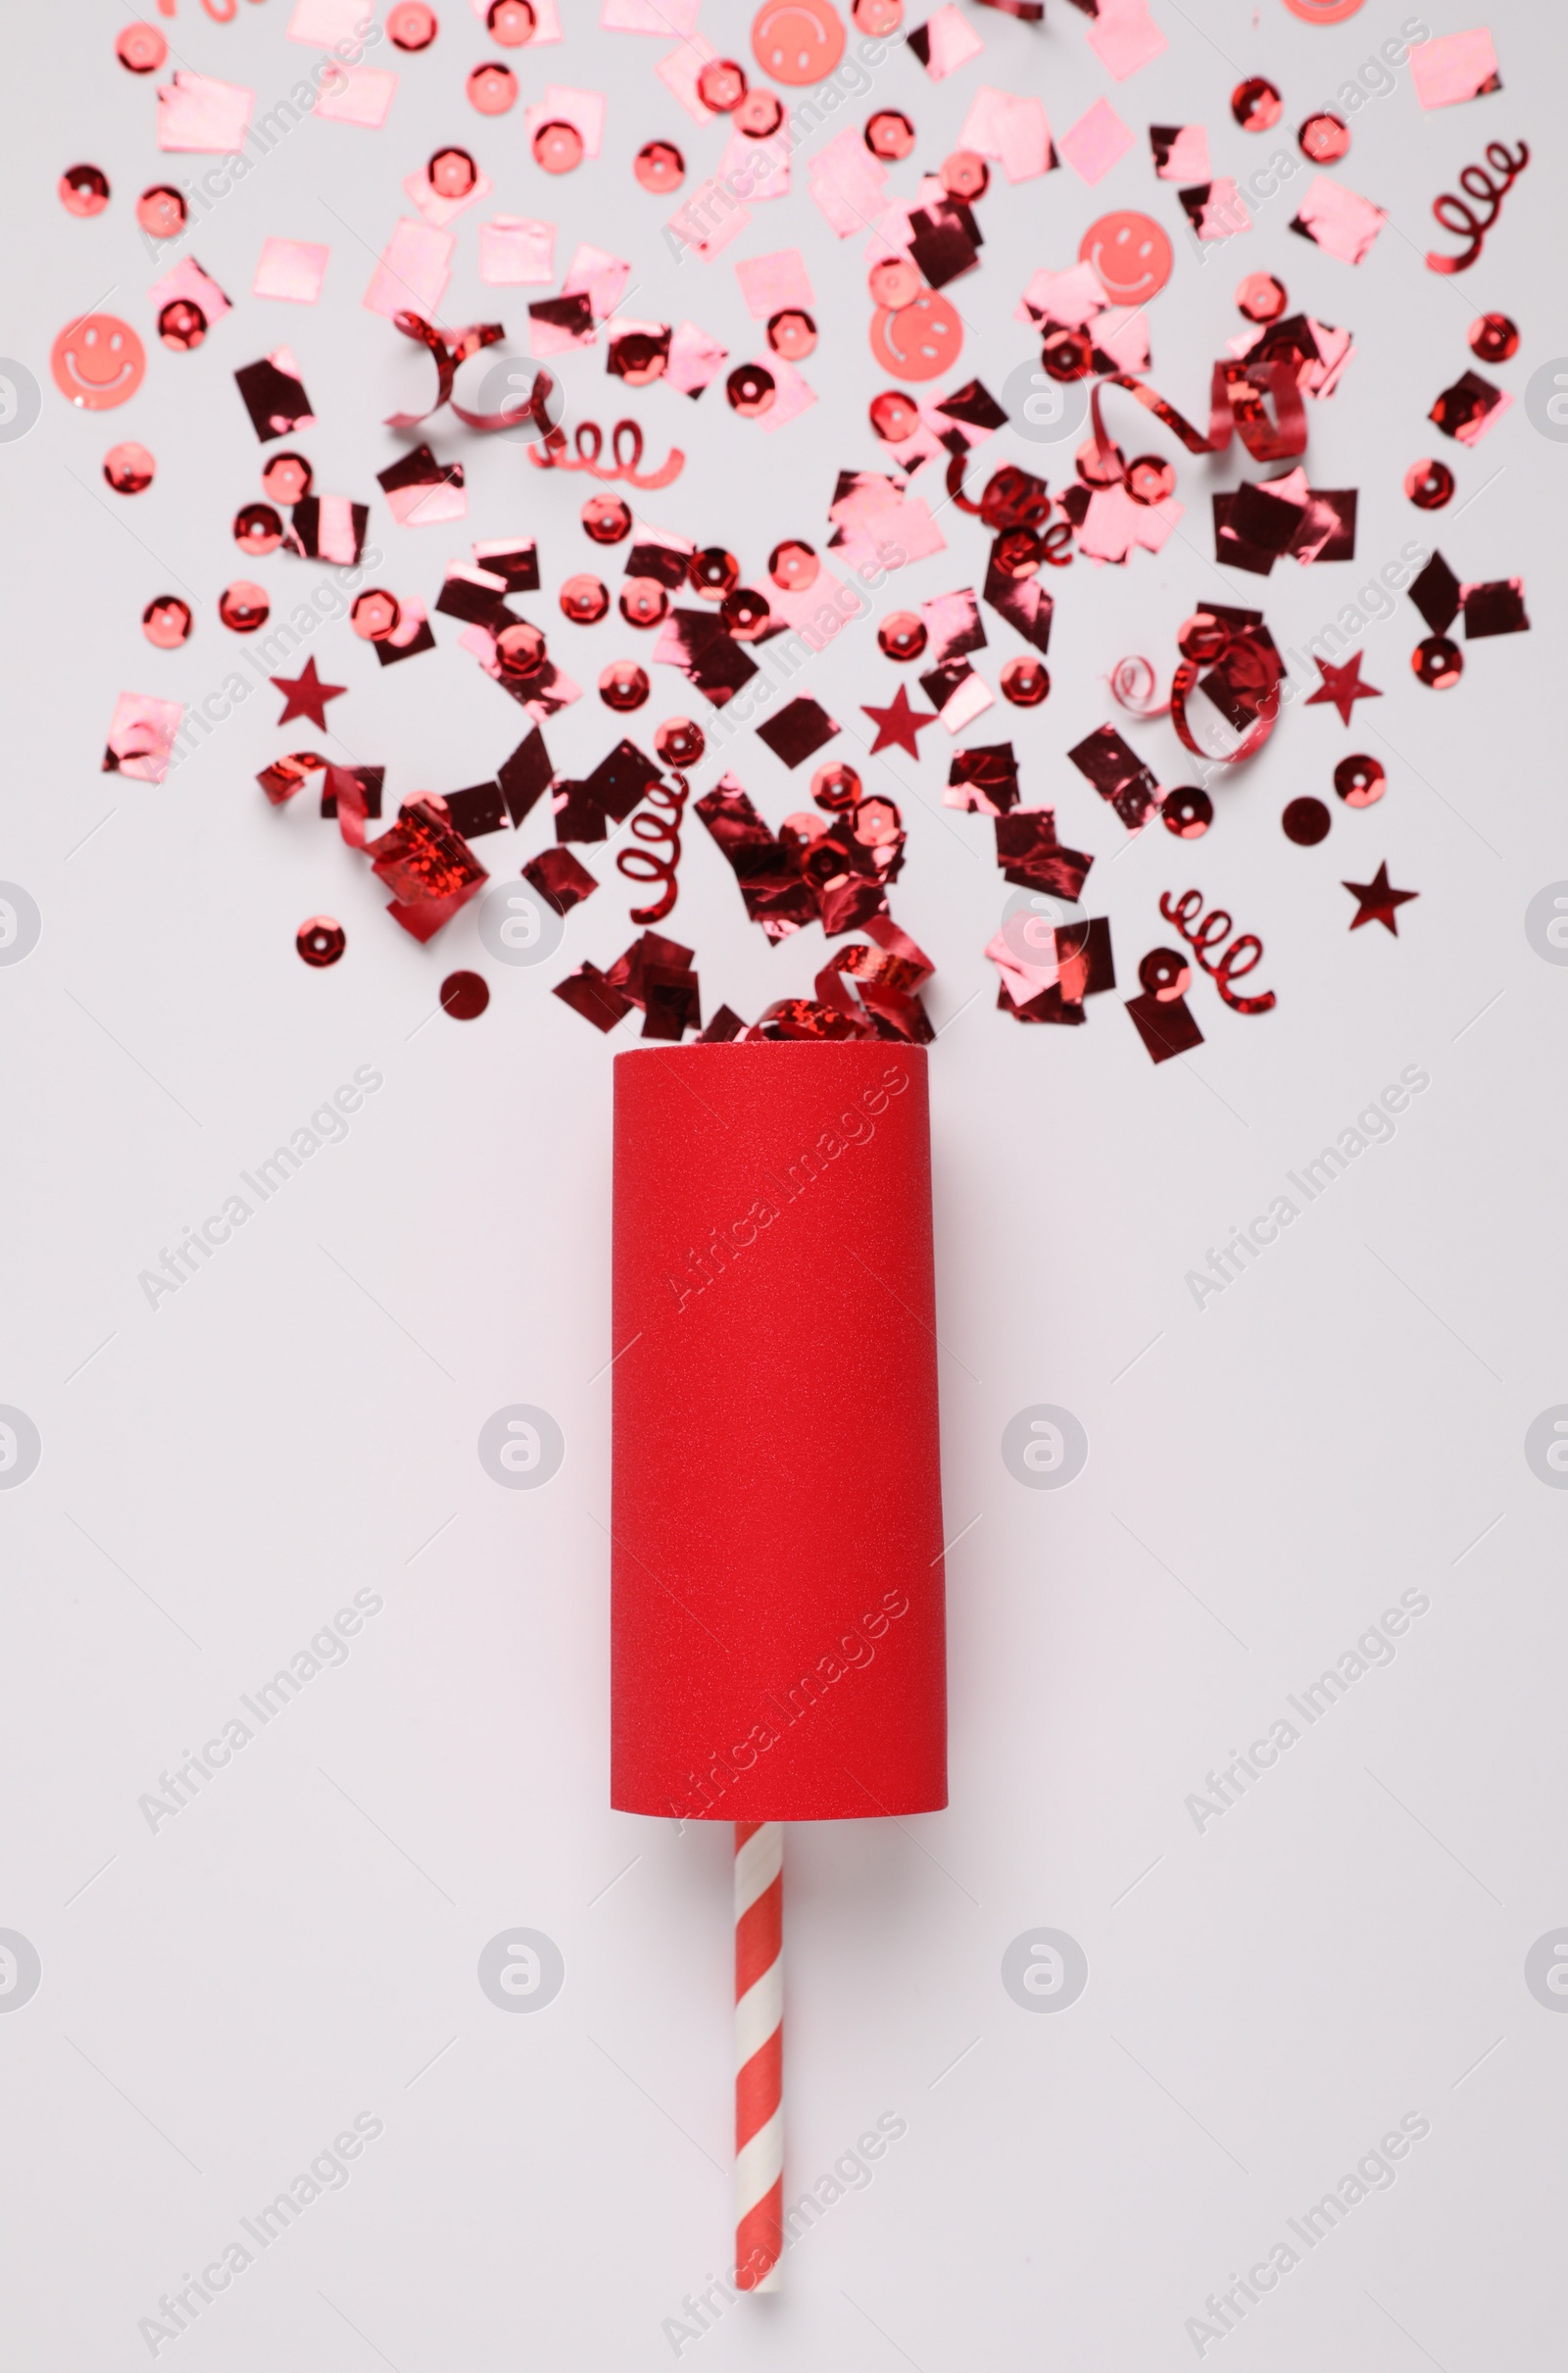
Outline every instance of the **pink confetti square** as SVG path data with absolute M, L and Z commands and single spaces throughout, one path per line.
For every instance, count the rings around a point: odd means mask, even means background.
M 383 126 L 399 82 L 395 72 L 364 66 L 344 67 L 334 65 L 324 76 L 315 112 L 318 119 L 347 124 L 363 128 L 378 128 Z
M 174 300 L 182 299 L 198 306 L 210 327 L 231 310 L 230 302 L 219 286 L 192 257 L 186 257 L 148 290 L 149 301 L 159 313 Z
M 1036 322 L 1048 321 L 1067 328 L 1080 328 L 1107 306 L 1108 299 L 1096 272 L 1091 264 L 1082 262 L 1061 272 L 1038 270 L 1031 277 L 1015 310 L 1014 319 Z
M 958 136 L 958 145 L 1001 163 L 1010 184 L 1040 176 L 1052 167 L 1054 159 L 1049 122 L 1041 101 L 983 86 L 975 97 Z
M 735 200 L 731 193 L 712 178 L 700 185 L 690 200 L 669 219 L 666 227 L 703 262 L 710 262 L 745 228 L 751 220 L 750 210 Z
M 397 222 L 363 300 L 364 307 L 389 319 L 399 311 L 412 310 L 430 317 L 438 310 L 448 282 L 456 240 L 453 233 L 403 218 Z
M 907 37 L 931 79 L 940 81 L 984 51 L 985 44 L 969 23 L 951 2 L 942 7 L 918 30 L 918 47 L 915 36 Z
M 562 288 L 562 295 L 588 294 L 595 321 L 604 321 L 614 312 L 631 277 L 632 265 L 594 246 L 585 244 L 577 247 Z
M 555 122 L 565 123 L 577 130 L 583 141 L 585 156 L 590 159 L 598 158 L 601 150 L 606 104 L 604 94 L 563 86 L 548 85 L 541 102 L 528 108 L 525 113 L 525 128 L 530 139 L 543 124 Z
M 479 274 L 485 285 L 549 285 L 555 276 L 553 256 L 557 225 L 522 218 L 500 216 L 478 225 Z
M 702 67 L 718 55 L 706 40 L 697 35 L 666 55 L 655 69 L 656 74 L 690 116 L 701 124 L 711 122 L 716 111 L 709 109 L 697 92 L 697 80 Z
M 374 15 L 368 0 L 296 0 L 287 30 L 288 39 L 325 49 L 362 42 Z
M 1098 14 L 1087 34 L 1088 44 L 1114 79 L 1123 81 L 1167 50 L 1167 40 L 1151 19 L 1145 0 L 1100 0 Z
M 354 518 L 355 504 L 350 497 L 323 495 L 319 498 L 316 539 L 318 557 L 323 561 L 340 566 L 352 566 L 357 558 L 359 546 Z
M 971 668 L 960 680 L 938 711 L 939 719 L 951 735 L 955 735 L 995 704 L 995 696 L 981 676 Z
M 1102 96 L 1059 140 L 1060 152 L 1075 172 L 1091 186 L 1102 179 L 1133 143 L 1133 134 Z
M 1179 127 L 1162 163 L 1156 165 L 1156 175 L 1161 178 L 1193 184 L 1208 182 L 1212 176 L 1206 129 L 1202 124 L 1192 124 Z
M 1429 40 L 1410 49 L 1408 61 L 1417 97 L 1422 109 L 1433 109 L 1465 101 L 1502 88 L 1492 34 L 1486 27 Z
M 182 704 L 122 692 L 117 700 L 101 770 L 154 783 L 162 782 L 168 773 L 182 716 Z
M 769 353 L 758 366 L 769 371 L 775 381 L 776 393 L 772 406 L 758 418 L 758 424 L 764 433 L 773 433 L 815 404 L 817 400 L 814 392 L 801 374 L 783 357 Z
M 665 375 L 665 382 L 676 392 L 695 399 L 710 383 L 728 359 L 727 349 L 689 321 L 678 325 L 672 336 Z
M 330 252 L 327 246 L 270 236 L 264 241 L 252 288 L 252 295 L 314 305 L 319 296 Z
M 1468 447 L 1474 448 L 1497 424 L 1514 403 L 1514 397 L 1506 391 L 1499 391 L 1499 399 L 1491 409 L 1466 421 L 1454 431 L 1456 441 Z
M 851 125 L 812 157 L 808 168 L 810 195 L 833 230 L 841 238 L 853 235 L 884 208 L 883 189 L 887 176 L 886 168 L 867 151 L 860 129 Z
M 1151 363 L 1147 308 L 1108 308 L 1094 320 L 1093 334 L 1095 345 L 1109 357 L 1118 371 L 1135 374 L 1149 371 Z
M 493 182 L 481 173 L 471 188 L 462 196 L 450 197 L 436 190 L 429 180 L 427 170 L 421 169 L 404 178 L 403 187 L 405 193 L 415 205 L 424 221 L 437 227 L 443 227 L 469 208 L 487 198 L 493 191 Z
M 421 526 L 455 521 L 466 518 L 466 491 L 460 474 L 457 479 L 446 477 L 429 484 L 412 485 L 386 490 L 386 499 L 395 520 L 401 525 Z
M 791 134 L 787 120 L 777 132 L 762 140 L 753 140 L 737 130 L 733 130 L 718 165 L 718 176 L 744 198 L 761 201 L 788 197 L 791 185 L 790 165 Z
M 1324 173 L 1316 175 L 1291 227 L 1315 241 L 1325 252 L 1354 266 L 1362 261 L 1387 218 L 1386 212 Z
M 754 320 L 765 320 L 785 309 L 810 311 L 816 302 L 802 255 L 794 248 L 741 262 L 734 267 L 746 307 Z
M 700 0 L 604 0 L 600 22 L 602 29 L 667 37 L 692 35 L 696 28 Z
M 238 154 L 244 144 L 254 103 L 253 90 L 184 71 L 177 71 L 169 84 L 158 87 L 158 144 L 161 151 Z

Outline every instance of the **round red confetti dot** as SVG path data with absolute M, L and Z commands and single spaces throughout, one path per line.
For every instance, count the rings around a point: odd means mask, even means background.
M 58 194 L 67 211 L 80 218 L 96 216 L 108 207 L 110 196 L 110 183 L 101 170 L 92 165 L 80 164 L 68 169 L 58 184 Z
M 273 501 L 291 507 L 306 497 L 314 481 L 314 470 L 308 459 L 292 452 L 283 452 L 270 457 L 264 467 L 262 474 L 263 491 Z
M 243 507 L 233 520 L 233 539 L 249 557 L 264 557 L 279 548 L 283 539 L 283 523 L 278 514 L 270 505 L 258 503 Z
M 584 155 L 584 141 L 574 125 L 559 121 L 543 124 L 533 136 L 532 155 L 542 170 L 557 176 L 576 170 Z
M 115 492 L 128 496 L 139 494 L 153 484 L 156 469 L 154 457 L 145 446 L 133 441 L 114 445 L 106 455 L 103 466 L 103 476 Z
M 314 968 L 323 968 L 340 961 L 346 946 L 346 934 L 341 924 L 330 916 L 318 915 L 308 918 L 300 927 L 296 936 L 297 952 L 305 963 Z
M 714 546 L 704 549 L 692 555 L 687 564 L 687 577 L 692 588 L 702 598 L 720 604 L 739 582 L 739 563 L 733 555 L 723 548 Z
M 1060 383 L 1071 382 L 1091 375 L 1094 370 L 1093 341 L 1086 329 L 1056 326 L 1046 333 L 1042 346 L 1042 365 L 1049 376 Z
M 497 62 L 487 62 L 471 72 L 466 79 L 466 92 L 470 104 L 482 115 L 493 117 L 509 112 L 515 103 L 518 93 L 518 83 L 511 69 Z
M 772 316 L 766 325 L 766 337 L 770 350 L 793 362 L 807 358 L 814 351 L 817 344 L 816 326 L 810 315 L 799 309 L 786 309 Z
M 657 729 L 654 738 L 655 751 L 662 763 L 669 766 L 684 769 L 698 765 L 706 752 L 706 737 L 701 726 L 691 719 L 677 716 L 663 720 Z
M 668 591 L 656 578 L 629 575 L 624 581 L 618 601 L 620 616 L 635 628 L 646 630 L 660 624 L 668 614 L 670 603 Z
M 1131 499 L 1147 506 L 1158 504 L 1175 493 L 1176 473 L 1173 464 L 1164 456 L 1147 455 L 1136 458 L 1127 465 L 1125 479 L 1126 490 Z
M 592 496 L 584 503 L 581 514 L 581 522 L 590 539 L 601 545 L 612 545 L 624 540 L 632 528 L 632 513 L 622 498 L 606 495 Z
M 482 1015 L 490 1001 L 490 989 L 483 976 L 468 970 L 458 970 L 449 975 L 441 984 L 440 1001 L 443 1010 L 453 1018 L 467 1021 Z
M 864 128 L 863 139 L 869 152 L 883 162 L 897 162 L 911 154 L 915 144 L 915 130 L 910 119 L 900 110 L 880 110 L 871 116 Z
M 1000 673 L 999 685 L 1004 699 L 1012 705 L 1022 708 L 1032 708 L 1041 704 L 1049 695 L 1051 687 L 1049 672 L 1043 663 L 1032 658 L 1019 656 L 1006 661 Z
M 1471 350 L 1480 359 L 1492 365 L 1509 361 L 1517 351 L 1520 343 L 1520 333 L 1517 326 L 1508 316 L 1498 313 L 1488 313 L 1478 318 L 1470 326 L 1467 337 Z
M 1011 580 L 1021 582 L 1038 573 L 1044 554 L 1043 542 L 1031 528 L 1019 526 L 1004 530 L 998 537 L 992 551 L 991 567 Z
M 571 575 L 562 584 L 559 596 L 560 607 L 569 621 L 582 625 L 596 623 L 608 614 L 610 603 L 609 590 L 597 576 L 585 573 Z
M 1329 832 L 1332 820 L 1331 814 L 1326 805 L 1315 797 L 1303 796 L 1290 802 L 1283 811 L 1281 821 L 1286 836 L 1296 845 L 1312 846 L 1321 842 Z
M 720 607 L 720 615 L 726 629 L 733 639 L 744 642 L 760 639 L 771 619 L 771 612 L 765 597 L 757 589 L 739 587 L 726 596 Z
M 759 417 L 772 407 L 776 396 L 776 383 L 771 373 L 760 364 L 751 363 L 739 367 L 728 375 L 726 382 L 726 397 L 732 409 L 741 417 L 747 419 Z
M 178 649 L 189 639 L 193 626 L 193 618 L 190 606 L 179 597 L 169 595 L 155 598 L 142 613 L 142 629 L 147 640 L 157 648 L 167 650 Z
M 685 176 L 685 160 L 678 148 L 668 141 L 653 140 L 643 146 L 634 158 L 633 170 L 640 186 L 651 193 L 665 194 L 679 187 Z
M 886 442 L 898 444 L 912 436 L 920 424 L 918 410 L 911 397 L 902 391 L 888 389 L 875 397 L 868 408 L 868 417 L 874 432 Z
M 226 627 L 239 634 L 249 634 L 257 631 L 265 624 L 270 614 L 270 600 L 265 588 L 249 580 L 236 580 L 225 588 L 218 603 L 220 618 Z
M 705 106 L 716 113 L 728 113 L 739 105 L 750 85 L 743 66 L 732 60 L 719 58 L 710 60 L 703 65 L 697 77 L 697 94 Z
M 1278 89 L 1265 78 L 1253 76 L 1245 80 L 1233 90 L 1230 103 L 1233 119 L 1245 131 L 1261 132 L 1270 128 L 1278 122 L 1282 113 L 1282 101 Z
M 1365 808 L 1382 800 L 1386 789 L 1386 772 L 1380 762 L 1368 755 L 1354 754 L 1341 761 L 1334 770 L 1334 787 L 1339 798 L 1352 808 Z
M 1213 803 L 1208 793 L 1199 786 L 1182 786 L 1168 792 L 1160 808 L 1161 821 L 1176 838 L 1195 839 L 1204 835 L 1213 821 Z
M 770 137 L 780 129 L 784 120 L 784 106 L 775 93 L 760 87 L 749 90 L 732 112 L 732 124 L 744 136 L 757 140 Z
M 495 639 L 496 658 L 505 675 L 520 679 L 536 675 L 547 665 L 548 653 L 546 639 L 542 631 L 529 621 L 517 621 L 503 627 Z
M 351 610 L 350 620 L 353 631 L 362 639 L 372 642 L 384 641 L 396 630 L 401 621 L 401 609 L 394 596 L 383 589 L 368 589 L 356 599 Z
M 606 706 L 619 714 L 635 711 L 644 705 L 649 698 L 650 684 L 648 676 L 642 667 L 628 661 L 611 663 L 600 674 L 598 688 L 601 699 Z
M 858 30 L 871 37 L 885 36 L 898 30 L 904 20 L 903 0 L 853 0 L 852 17 Z
M 161 241 L 171 239 L 183 230 L 188 220 L 188 209 L 182 193 L 172 185 L 151 185 L 137 198 L 135 210 L 138 226 L 150 236 Z
M 829 813 L 839 813 L 855 807 L 860 802 L 862 789 L 861 778 L 853 767 L 840 762 L 822 766 L 814 773 L 811 782 L 811 796 L 817 807 Z
M 1420 510 L 1429 511 L 1443 509 L 1450 500 L 1456 487 L 1452 470 L 1440 460 L 1424 457 L 1408 470 L 1403 479 L 1403 489 L 1408 499 Z
M 780 588 L 795 591 L 808 590 L 815 581 L 821 566 L 813 547 L 801 540 L 787 538 L 774 548 L 768 559 L 768 570 L 771 581 Z
M 1157 948 L 1149 952 L 1141 961 L 1139 967 L 1140 985 L 1160 1002 L 1171 1002 L 1183 996 L 1192 983 L 1191 965 L 1180 952 L 1169 948 Z
M 1182 657 L 1204 668 L 1216 665 L 1228 649 L 1231 641 L 1231 628 L 1207 611 L 1200 611 L 1187 620 L 1178 631 L 1178 647 Z
M 165 63 L 168 53 L 167 41 L 157 27 L 140 22 L 133 22 L 123 27 L 116 38 L 115 51 L 122 65 L 134 74 L 143 74 L 158 71 Z
M 1277 319 L 1284 313 L 1288 300 L 1287 288 L 1276 276 L 1265 272 L 1252 272 L 1242 279 L 1235 292 L 1235 302 L 1244 316 L 1254 322 L 1263 323 Z
M 1306 119 L 1300 126 L 1298 135 L 1301 151 L 1314 162 L 1324 166 L 1347 155 L 1350 145 L 1349 130 L 1342 119 L 1331 113 L 1319 112 Z
M 400 0 L 389 12 L 386 22 L 386 31 L 394 46 L 406 53 L 416 53 L 430 46 L 438 32 L 438 21 L 433 11 L 418 0 Z
M 158 330 L 162 342 L 173 351 L 192 351 L 204 343 L 208 327 L 206 316 L 199 306 L 187 299 L 176 299 L 165 306 L 158 315 Z
M 447 199 L 460 199 L 467 196 L 475 186 L 478 178 L 478 169 L 470 153 L 461 147 L 449 146 L 434 152 L 427 163 L 426 176 L 437 196 Z
M 948 157 L 939 168 L 939 176 L 950 195 L 965 202 L 971 202 L 983 196 L 989 187 L 990 173 L 987 162 L 974 152 L 959 149 Z
M 533 38 L 537 28 L 537 13 L 528 0 L 491 0 L 485 19 L 487 28 L 499 46 L 523 46 Z
M 896 611 L 887 615 L 878 624 L 877 639 L 879 647 L 885 657 L 899 664 L 911 663 L 925 651 L 928 639 L 927 627 L 917 614 L 909 611 Z
M 1075 466 L 1080 480 L 1090 487 L 1100 489 L 1123 483 L 1126 475 L 1126 460 L 1119 447 L 1112 447 L 1103 453 L 1092 438 L 1080 446 L 1075 455 Z
M 1446 690 L 1454 687 L 1463 670 L 1463 656 L 1457 645 L 1443 635 L 1423 639 L 1412 654 L 1411 664 L 1418 680 L 1429 688 Z
M 917 267 L 908 258 L 886 258 L 873 265 L 869 271 L 867 284 L 872 303 L 881 308 L 896 311 L 913 302 L 923 284 Z

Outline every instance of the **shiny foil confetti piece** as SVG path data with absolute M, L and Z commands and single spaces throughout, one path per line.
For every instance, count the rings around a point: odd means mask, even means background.
M 1335 708 L 1343 723 L 1349 724 L 1354 702 L 1381 695 L 1378 688 L 1361 682 L 1360 675 L 1363 655 L 1357 652 L 1348 663 L 1341 666 L 1319 659 L 1317 664 L 1320 679 L 1319 686 L 1307 698 L 1305 706 L 1328 704 Z
M 184 712 L 181 704 L 149 696 L 121 694 L 117 700 L 101 768 L 103 772 L 114 772 L 151 783 L 162 783 L 169 770 Z
M 1355 266 L 1365 258 L 1388 217 L 1386 211 L 1321 173 L 1312 181 L 1290 227 L 1339 260 Z
M 468 970 L 458 970 L 446 976 L 440 986 L 439 1001 L 443 1011 L 452 1018 L 465 1021 L 476 1018 L 484 1013 L 490 1001 L 490 988 L 481 974 Z
M 58 335 L 51 351 L 51 371 L 57 386 L 78 410 L 100 411 L 116 408 L 134 394 L 140 386 L 146 368 L 145 350 L 134 329 L 115 316 L 95 313 L 73 320 Z
M 58 183 L 58 193 L 67 211 L 80 218 L 91 218 L 103 212 L 110 202 L 111 189 L 107 175 L 96 166 L 82 164 L 69 167 Z
M 1222 999 L 1232 1010 L 1247 1015 L 1258 1015 L 1274 1010 L 1277 1000 L 1272 989 L 1257 995 L 1236 994 L 1233 982 L 1251 973 L 1263 958 L 1262 942 L 1253 932 L 1234 936 L 1231 915 L 1219 908 L 1205 913 L 1206 902 L 1201 892 L 1192 888 L 1177 898 L 1162 892 L 1158 910 L 1193 949 L 1197 966 L 1213 980 Z
M 1459 103 L 1502 88 L 1492 35 L 1485 27 L 1422 41 L 1410 49 L 1407 62 L 1415 93 L 1422 108 L 1428 110 Z
M 264 242 L 252 285 L 252 295 L 304 304 L 315 304 L 320 296 L 330 250 L 324 245 L 269 236 Z
M 1398 907 L 1413 900 L 1419 893 L 1393 888 L 1389 881 L 1387 864 L 1380 864 L 1374 878 L 1366 884 L 1346 880 L 1343 885 L 1357 902 L 1357 910 L 1348 927 L 1353 931 L 1372 921 L 1380 922 L 1394 936 L 1398 937 L 1396 911 Z
M 319 729 L 326 730 L 325 708 L 327 703 L 343 695 L 347 687 L 324 682 L 319 678 L 313 654 L 298 678 L 274 676 L 269 680 L 285 695 L 285 705 L 276 721 L 280 727 L 298 717 L 305 717 Z
M 106 453 L 103 466 L 104 480 L 119 494 L 132 496 L 143 492 L 155 481 L 156 460 L 144 445 L 131 441 L 116 444 Z
M 323 968 L 338 963 L 346 950 L 346 934 L 342 925 L 329 915 L 313 915 L 301 924 L 296 935 L 296 949 L 303 961 L 313 968 Z
M 1470 269 L 1481 255 L 1486 235 L 1497 221 L 1503 200 L 1518 174 L 1531 162 L 1528 145 L 1520 141 L 1516 156 L 1501 142 L 1492 142 L 1486 149 L 1486 165 L 1467 165 L 1459 174 L 1462 196 L 1446 191 L 1433 201 L 1432 213 L 1442 227 L 1469 242 L 1458 256 L 1430 251 L 1425 258 L 1429 270 L 1447 275 Z M 1483 216 L 1473 211 L 1477 205 L 1487 208 Z
M 1327 836 L 1332 824 L 1331 813 L 1322 801 L 1310 796 L 1302 796 L 1289 802 L 1282 814 L 1282 827 L 1288 839 L 1299 846 L 1316 846 Z
M 188 640 L 193 628 L 193 615 L 189 605 L 177 596 L 164 595 L 155 598 L 142 613 L 142 628 L 147 640 L 157 648 L 167 650 L 178 649 Z
M 1375 804 L 1383 798 L 1386 788 L 1386 770 L 1376 759 L 1358 754 L 1345 758 L 1337 766 L 1334 772 L 1334 786 L 1337 796 L 1349 807 L 1362 808 Z
M 1403 488 L 1405 495 L 1419 510 L 1432 511 L 1444 508 L 1451 499 L 1456 485 L 1452 470 L 1443 462 L 1431 459 L 1424 459 L 1412 465 L 1405 474 Z

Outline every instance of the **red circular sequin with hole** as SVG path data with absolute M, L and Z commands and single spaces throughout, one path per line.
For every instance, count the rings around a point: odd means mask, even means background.
M 133 22 L 122 28 L 116 38 L 115 49 L 120 62 L 130 72 L 139 74 L 154 73 L 161 69 L 168 56 L 168 43 L 156 26 L 140 22 Z
M 316 915 L 307 919 L 300 927 L 296 936 L 297 952 L 305 963 L 314 968 L 324 968 L 338 962 L 346 948 L 346 934 L 342 925 L 329 915 Z
M 95 166 L 80 164 L 68 169 L 58 184 L 58 194 L 67 211 L 82 219 L 96 216 L 107 208 L 110 198 L 110 184 L 106 175 Z
M 388 13 L 386 21 L 387 35 L 396 47 L 406 53 L 416 53 L 428 47 L 435 39 L 438 29 L 438 21 L 433 11 L 420 0 L 401 0 Z
M 532 155 L 541 170 L 554 175 L 562 175 L 575 170 L 580 165 L 585 152 L 582 136 L 574 126 L 560 120 L 541 124 L 532 139 Z
M 589 573 L 569 575 L 560 587 L 559 602 L 564 615 L 572 622 L 583 625 L 596 623 L 607 615 L 610 607 L 609 590 L 600 579 Z
M 1365 754 L 1355 754 L 1341 760 L 1334 771 L 1334 787 L 1339 798 L 1351 808 L 1366 808 L 1381 800 L 1386 790 L 1386 772 L 1380 762 Z
M 466 79 L 466 90 L 470 104 L 482 115 L 493 117 L 508 113 L 515 103 L 518 93 L 517 79 L 509 67 L 490 61 L 472 71 Z
M 665 194 L 679 187 L 685 176 L 684 158 L 678 148 L 668 141 L 653 139 L 637 151 L 633 166 L 634 174 L 641 187 L 654 194 Z
M 133 496 L 146 490 L 153 482 L 156 471 L 155 458 L 146 447 L 136 442 L 115 444 L 106 454 L 103 466 L 104 477 L 113 490 L 122 495 Z
M 141 624 L 146 639 L 157 648 L 164 650 L 178 649 L 188 640 L 193 628 L 193 616 L 189 605 L 180 597 L 166 595 L 154 599 L 143 611 Z

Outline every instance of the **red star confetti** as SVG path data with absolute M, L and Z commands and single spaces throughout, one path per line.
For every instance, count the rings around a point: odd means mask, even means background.
M 1397 936 L 1396 908 L 1417 898 L 1418 893 L 1393 888 L 1389 881 L 1387 864 L 1382 863 L 1371 882 L 1362 884 L 1347 880 L 1342 883 L 1358 901 L 1357 911 L 1349 926 L 1352 931 L 1373 920 L 1383 923 L 1392 935 Z
M 887 747 L 897 746 L 918 759 L 917 733 L 925 726 L 938 721 L 935 713 L 920 713 L 913 711 L 905 686 L 901 683 L 891 705 L 883 709 L 861 703 L 863 711 L 877 725 L 877 736 L 870 753 L 875 755 Z
M 1382 697 L 1380 689 L 1360 682 L 1361 655 L 1358 651 L 1347 665 L 1337 666 L 1319 659 L 1318 664 L 1321 680 L 1319 688 L 1310 695 L 1305 705 L 1333 704 L 1338 711 L 1343 723 L 1349 724 L 1353 702 L 1366 697 Z
M 273 677 L 270 679 L 275 687 L 285 693 L 285 707 L 276 722 L 280 726 L 299 717 L 306 717 L 319 729 L 325 730 L 324 709 L 327 703 L 343 694 L 347 687 L 322 681 L 318 675 L 313 655 L 300 675 L 294 678 Z

